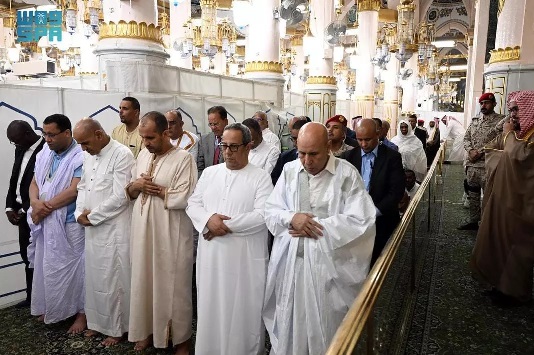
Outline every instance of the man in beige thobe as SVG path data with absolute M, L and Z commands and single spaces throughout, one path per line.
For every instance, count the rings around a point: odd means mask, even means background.
M 141 151 L 132 172 L 132 181 L 126 188 L 129 198 L 135 201 L 132 215 L 131 236 L 131 257 L 132 271 L 129 335 L 129 341 L 136 341 L 135 350 L 144 350 L 152 341 L 155 348 L 166 348 L 170 337 L 175 345 L 179 345 L 175 354 L 187 354 L 192 330 L 192 289 L 193 247 L 193 226 L 185 211 L 187 200 L 193 191 L 197 180 L 197 168 L 192 156 L 182 149 L 178 149 L 171 144 L 168 131 L 168 124 L 164 115 L 158 112 L 149 112 L 142 119 L 139 126 L 139 131 L 146 148 Z

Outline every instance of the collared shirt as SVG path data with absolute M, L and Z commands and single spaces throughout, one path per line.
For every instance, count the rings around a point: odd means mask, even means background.
M 113 129 L 112 134 L 112 138 L 122 144 L 129 148 L 134 156 L 134 158 L 137 158 L 138 154 L 144 147 L 143 141 L 140 135 L 137 127 L 131 132 L 127 132 L 125 124 L 121 124 Z
M 323 178 L 328 175 L 334 175 L 336 168 L 335 162 L 336 158 L 332 153 L 330 153 L 328 161 L 324 169 L 320 172 L 314 175 L 308 173 L 309 179 L 309 187 L 310 201 L 310 205 L 312 209 L 316 207 L 318 198 L 323 195 L 322 191 L 326 190 L 331 180 Z M 304 169 L 303 165 L 300 170 Z
M 375 160 L 378 154 L 378 144 L 371 152 L 365 153 L 362 148 L 361 153 L 362 160 L 361 171 L 362 178 L 366 189 L 369 193 L 370 185 L 370 181 Z M 377 217 L 382 215 L 381 211 L 375 207 L 376 211 L 376 215 Z
M 361 152 L 362 162 L 361 168 L 361 172 L 362 178 L 364 182 L 366 190 L 369 191 L 371 177 L 375 159 L 378 154 L 378 145 L 370 152 L 366 154 L 362 148 Z
M 20 193 L 20 184 L 23 176 L 27 167 L 29 161 L 34 152 L 42 141 L 42 138 L 36 141 L 29 149 L 25 151 L 21 165 L 17 182 L 16 191 L 16 202 L 22 205 L 22 201 Z
M 52 178 L 52 177 L 56 171 L 64 157 L 66 156 L 69 151 L 77 145 L 77 142 L 73 139 L 71 144 L 68 149 L 58 155 L 55 151 L 53 154 L 53 158 L 49 173 L 49 177 Z M 67 212 L 66 223 L 72 223 L 76 222 L 74 215 L 76 208 L 76 200 L 67 206 Z M 82 174 L 82 165 L 75 170 L 72 178 L 81 178 Z

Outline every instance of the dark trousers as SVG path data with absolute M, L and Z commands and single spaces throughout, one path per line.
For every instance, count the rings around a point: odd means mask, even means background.
M 30 228 L 28 224 L 26 219 L 26 215 L 23 215 L 20 221 L 18 226 L 19 230 L 19 240 L 20 254 L 23 261 L 25 265 L 26 287 L 27 299 L 29 302 L 31 299 L 32 285 L 33 277 L 33 268 L 29 268 L 29 262 L 27 254 L 27 249 L 30 243 Z

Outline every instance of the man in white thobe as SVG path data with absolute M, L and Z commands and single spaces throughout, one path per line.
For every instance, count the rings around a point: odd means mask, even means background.
M 262 136 L 265 141 L 270 144 L 276 146 L 279 150 L 281 149 L 280 140 L 278 136 L 269 129 L 269 125 L 268 118 L 266 113 L 262 111 L 257 111 L 252 118 L 258 122 L 261 128 L 262 132 Z
M 137 351 L 145 350 L 152 342 L 155 348 L 167 348 L 169 339 L 177 347 L 176 354 L 188 354 L 189 342 L 192 332 L 192 280 L 193 258 L 193 226 L 185 211 L 187 200 L 193 191 L 197 178 L 197 168 L 192 155 L 171 145 L 169 137 L 167 120 L 162 113 L 151 111 L 142 118 L 139 127 L 139 132 L 146 148 L 141 151 L 132 172 L 132 181 L 126 189 L 129 198 L 135 200 L 132 214 L 131 233 L 131 263 L 132 267 L 129 336 L 129 340 L 137 342 L 134 348 Z
M 447 160 L 452 161 L 464 161 L 467 154 L 463 146 L 465 134 L 466 132 L 463 126 L 455 117 L 451 116 L 444 115 L 441 120 L 445 127 L 443 136 L 441 138 L 441 142 L 444 142 L 448 140 L 452 140 L 452 147 L 447 149 L 450 151 Z
M 261 129 L 257 121 L 253 119 L 246 119 L 242 123 L 249 128 L 252 138 L 252 146 L 248 158 L 249 163 L 266 171 L 270 174 L 273 170 L 277 162 L 280 152 L 279 148 L 266 142 L 263 138 Z
M 268 258 L 268 232 L 264 220 L 264 210 L 265 202 L 272 190 L 272 183 L 268 173 L 248 163 L 248 156 L 251 145 L 251 137 L 249 129 L 241 123 L 235 123 L 225 127 L 220 145 L 224 155 L 224 164 L 215 165 L 205 169 L 192 196 L 189 198 L 187 212 L 200 235 L 197 256 L 196 270 L 198 314 L 195 354 L 200 355 L 210 354 L 231 355 L 263 354 L 265 329 L 262 320 L 262 309 Z
M 198 144 L 199 138 L 194 134 L 190 132 L 183 129 L 184 122 L 183 122 L 181 113 L 176 110 L 172 110 L 165 113 L 165 114 L 169 127 L 169 132 L 170 140 L 173 146 L 178 147 L 185 150 L 191 154 L 196 162 L 198 152 Z
M 270 232 L 275 236 L 268 272 L 263 315 L 272 346 L 271 354 L 283 355 L 300 354 L 320 355 L 325 353 L 338 327 L 357 295 L 368 273 L 374 243 L 376 209 L 357 170 L 348 162 L 334 157 L 331 153 L 326 127 L 319 123 L 308 123 L 299 130 L 298 141 L 299 159 L 285 164 L 283 172 L 265 206 L 265 219 Z
M 85 227 L 85 300 L 85 309 L 88 330 L 85 335 L 89 337 L 101 333 L 108 336 L 102 343 L 105 347 L 117 344 L 128 330 L 130 287 L 130 259 L 129 255 L 130 221 L 130 211 L 125 189 L 131 178 L 131 170 L 135 162 L 132 152 L 125 146 L 109 137 L 98 121 L 91 119 L 84 119 L 75 126 L 73 133 L 76 140 L 85 152 L 83 173 L 79 183 L 75 215 L 77 222 Z

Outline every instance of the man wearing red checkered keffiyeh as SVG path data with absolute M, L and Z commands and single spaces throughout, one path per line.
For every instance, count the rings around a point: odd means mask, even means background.
M 534 152 L 534 91 L 518 91 L 508 95 L 508 107 L 510 114 L 504 123 L 503 132 L 485 147 L 487 181 L 484 196 L 482 218 L 470 264 L 476 278 L 486 283 L 491 289 L 485 292 L 498 306 L 510 306 L 524 304 L 532 299 L 534 256 L 534 241 L 531 234 L 534 229 Z

